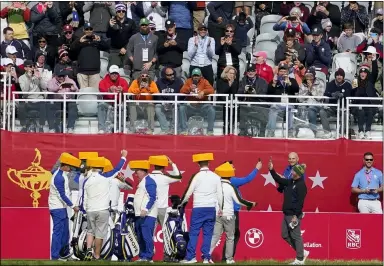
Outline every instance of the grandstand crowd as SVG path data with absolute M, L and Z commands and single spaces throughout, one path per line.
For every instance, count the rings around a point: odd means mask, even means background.
M 107 93 L 133 93 L 131 100 L 160 100 L 154 104 L 127 104 L 127 121 L 130 132 L 137 132 L 137 120 L 144 118 L 148 134 L 154 134 L 157 122 L 160 128 L 155 134 L 173 134 L 176 123 L 178 133 L 185 135 L 190 134 L 190 116 L 201 115 L 207 123 L 205 134 L 214 135 L 215 122 L 230 110 L 213 105 L 211 94 L 248 94 L 237 99 L 244 102 L 267 102 L 268 104 L 242 104 L 239 109 L 239 135 L 254 136 L 253 128 L 258 128 L 257 137 L 275 137 L 278 118 L 287 119 L 288 137 L 296 137 L 298 132 L 292 117 L 296 111 L 316 138 L 333 138 L 335 133 L 331 125 L 335 117 L 342 114 L 337 107 L 347 97 L 369 97 L 378 99 L 355 99 L 353 103 L 366 106 L 350 108 L 351 121 L 357 123 L 356 132 L 345 132 L 346 128 L 339 128 L 344 134 L 355 135 L 360 139 L 371 139 L 374 123 L 382 123 L 383 111 L 378 105 L 382 105 L 383 89 L 383 5 L 381 1 L 357 2 L 353 1 L 333 2 L 239 2 L 228 1 L 206 2 L 201 1 L 121 2 L 3 2 L 1 10 L 3 40 L 1 44 L 1 54 L 2 90 L 29 92 L 25 94 L 16 94 L 15 98 L 29 100 L 16 102 L 16 113 L 21 132 L 29 132 L 31 123 L 35 125 L 33 132 L 62 132 L 75 133 L 76 122 L 81 115 L 78 102 L 66 102 L 67 124 L 62 126 L 63 103 L 59 101 L 51 102 L 40 99 L 63 99 L 63 92 L 91 92 L 106 100 L 113 100 L 115 96 Z M 111 132 L 110 117 L 114 102 L 98 102 L 96 113 L 99 134 Z M 180 100 L 198 101 L 199 104 L 178 104 L 178 123 L 174 122 L 174 104 L 159 101 L 173 101 L 173 93 L 192 94 Z M 296 109 L 294 105 L 284 106 L 288 102 L 309 103 Z M 2 98 L 2 108 L 8 102 Z M 254 95 L 266 95 L 272 97 L 258 97 Z M 78 96 L 67 94 L 67 98 Z M 330 106 L 318 104 L 335 104 Z

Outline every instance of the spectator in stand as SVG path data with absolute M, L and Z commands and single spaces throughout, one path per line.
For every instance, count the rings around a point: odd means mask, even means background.
M 127 2 L 127 18 L 130 18 L 135 22 L 136 28 L 137 26 L 136 31 L 139 31 L 140 29 L 139 27 L 140 19 L 145 17 L 143 6 L 143 2 L 139 2 L 133 1 L 135 2 Z
M 379 58 L 379 54 L 374 46 L 368 46 L 367 50 L 363 51 L 363 64 L 367 65 L 371 74 L 370 73 L 369 79 L 375 87 L 379 94 L 380 93 L 382 92 L 382 83 L 383 73 L 382 58 Z
M 317 68 L 321 68 L 321 71 L 327 75 L 328 73 L 328 69 L 331 64 L 331 51 L 329 46 L 322 38 L 323 34 L 323 30 L 319 27 L 315 27 L 312 31 L 313 39 L 312 43 L 306 45 L 306 63 L 308 67 L 313 66 Z
M 69 25 L 72 27 L 76 37 L 80 37 L 82 36 L 82 32 L 81 28 L 82 28 L 85 22 L 84 19 L 84 14 L 83 9 L 84 5 L 84 1 L 64 1 L 59 3 L 60 10 L 61 12 L 62 24 L 65 25 Z
M 108 43 L 98 35 L 94 34 L 93 27 L 90 23 L 86 22 L 84 25 L 84 35 L 79 39 L 78 39 L 72 44 L 71 49 L 76 50 L 78 54 L 78 70 L 77 79 L 81 89 L 87 87 L 98 88 L 100 80 L 100 50 L 108 50 Z
M 3 58 L 1 61 L 1 65 L 0 72 L 4 72 L 7 73 L 6 78 L 5 80 L 2 76 L 1 82 L 2 81 L 1 87 L 3 90 L 4 86 L 4 81 L 8 93 L 8 89 L 9 79 L 10 77 L 11 89 L 10 87 L 11 92 L 16 91 L 19 86 L 18 81 L 18 76 L 16 72 L 16 67 L 12 59 L 8 58 Z M 3 93 L 1 93 L 1 107 L 3 103 Z M 18 98 L 18 95 L 16 95 L 16 98 Z
M 215 41 L 215 43 L 220 43 L 221 39 L 225 34 L 225 26 L 232 21 L 232 16 L 235 5 L 235 2 L 229 1 L 213 1 L 208 3 L 207 8 L 209 12 L 208 24 L 208 28 L 209 34 Z
M 152 80 L 149 74 L 148 70 L 142 70 L 139 77 L 132 82 L 129 88 L 128 92 L 138 96 L 133 97 L 137 100 L 152 100 L 154 96 L 148 95 L 139 96 L 141 94 L 145 93 L 150 94 L 159 93 L 156 83 Z M 135 131 L 134 124 L 137 119 L 137 109 L 139 109 L 140 113 L 144 113 L 144 109 L 146 110 L 149 129 L 146 134 L 153 134 L 154 128 L 154 123 L 155 111 L 154 104 L 152 103 L 137 105 L 133 103 L 129 106 L 130 114 L 130 125 L 133 132 Z
M 127 52 L 128 58 L 132 64 L 132 77 L 136 80 L 141 74 L 141 70 L 147 70 L 152 80 L 153 80 L 155 76 L 155 66 L 158 59 L 156 51 L 158 41 L 158 37 L 154 34 L 150 34 L 149 29 L 149 22 L 147 18 L 142 18 L 140 21 L 140 32 L 136 33 L 131 37 L 127 46 Z
M 358 71 L 358 83 L 353 82 L 352 87 L 353 88 L 352 92 L 352 96 L 357 97 L 377 97 L 376 91 L 373 84 L 369 79 L 369 66 L 363 64 Z M 358 137 L 360 139 L 371 139 L 371 127 L 373 120 L 374 115 L 376 111 L 376 108 L 370 107 L 362 107 L 351 111 L 357 113 L 358 121 L 358 132 L 359 130 Z M 368 105 L 371 104 L 375 104 L 375 101 L 371 100 L 362 100 L 354 100 L 354 104 L 364 104 Z M 365 123 L 365 129 L 363 128 Z
M 349 4 L 342 9 L 341 12 L 341 24 L 349 23 L 353 25 L 356 34 L 357 33 L 365 33 L 369 26 L 369 19 L 367 11 L 365 6 L 361 5 L 360 5 L 355 1 L 349 1 Z
M 341 34 L 337 44 L 338 51 L 341 53 L 346 52 L 356 52 L 356 48 L 357 48 L 361 41 L 359 36 L 353 34 L 354 28 L 353 30 L 353 25 L 349 23 L 347 23 L 343 25 L 343 30 L 342 34 Z
M 299 42 L 296 37 L 296 31 L 294 28 L 290 28 L 285 31 L 284 35 L 283 42 L 279 43 L 279 44 L 275 52 L 275 64 L 277 65 L 282 61 L 286 59 L 286 53 L 289 52 L 290 54 L 294 54 L 296 55 L 296 59 L 304 64 L 305 60 L 305 52 L 304 48 Z
M 52 69 L 47 63 L 47 57 L 45 52 L 43 51 L 38 51 L 36 52 L 35 61 L 35 68 L 39 70 L 40 72 L 44 70 L 51 71 Z
M 54 71 L 55 72 L 57 72 L 59 68 L 60 69 L 66 69 L 66 70 L 68 73 L 68 77 L 73 80 L 77 81 L 77 64 L 75 64 L 70 60 L 68 51 L 64 49 L 60 49 L 58 53 L 59 53 L 59 60 L 55 66 Z
M 309 16 L 309 14 L 310 12 L 308 7 L 302 2 L 282 2 L 280 5 L 280 15 L 285 16 L 289 16 L 293 8 L 296 7 L 300 9 L 301 13 L 299 17 L 299 18 L 302 22 L 306 22 Z
M 58 99 L 63 99 L 64 97 L 63 93 L 68 92 L 76 92 L 79 90 L 74 80 L 70 79 L 68 76 L 68 72 L 64 69 L 57 69 L 57 72 L 55 72 L 55 77 L 51 79 L 48 83 L 47 88 L 49 92 L 54 92 L 58 94 L 52 97 Z M 62 133 L 61 122 L 64 115 L 57 111 L 63 111 L 63 103 L 59 102 L 48 103 L 47 111 L 47 115 L 50 133 Z M 74 133 L 75 122 L 76 122 L 78 116 L 77 103 L 73 101 L 66 103 L 67 111 L 68 112 L 67 125 L 62 125 L 67 127 L 67 133 Z M 73 99 L 76 97 L 73 95 L 66 95 L 66 99 Z
M 128 43 L 131 36 L 135 34 L 137 28 L 134 21 L 131 19 L 126 17 L 126 5 L 120 3 L 116 5 L 116 16 L 111 18 L 108 29 L 107 33 L 107 37 L 111 39 L 111 44 L 109 56 L 109 66 L 113 65 L 117 65 L 119 68 L 123 68 L 124 64 L 126 61 L 126 46 Z
M 373 28 L 368 35 L 364 41 L 360 43 L 356 50 L 357 53 L 361 53 L 369 47 L 367 46 L 374 46 L 379 54 L 382 61 L 383 55 L 383 44 L 380 40 L 380 35 L 382 35 L 382 31 L 379 30 L 375 28 Z
M 8 46 L 12 46 L 16 48 L 17 52 L 17 58 L 23 59 L 23 60 L 32 58 L 31 50 L 29 48 L 25 43 L 25 42 L 14 38 L 14 33 L 13 29 L 9 27 L 6 27 L 3 29 L 4 39 L 1 44 L 1 57 L 7 57 L 6 53 L 6 49 Z
M 10 3 L 7 7 L 3 8 L 0 13 L 0 17 L 7 19 L 8 27 L 12 29 L 14 32 L 12 36 L 15 39 L 23 41 L 28 48 L 30 48 L 29 37 L 27 28 L 26 23 L 30 22 L 30 9 L 27 7 L 25 2 L 15 1 Z M 6 32 L 3 33 L 6 34 Z
M 220 77 L 224 69 L 228 66 L 233 66 L 236 70 L 239 74 L 239 56 L 242 50 L 241 45 L 241 40 L 235 39 L 235 26 L 231 24 L 225 25 L 225 34 L 216 45 L 215 52 L 219 57 L 217 64 L 217 76 Z M 235 81 L 238 82 L 238 76 Z
M 263 1 L 259 2 L 255 2 L 255 28 L 260 34 L 260 30 L 261 20 L 263 17 L 271 14 L 271 9 L 269 5 L 272 4 L 272 6 L 274 2 L 267 2 Z
M 35 59 L 34 70 L 39 72 L 41 77 L 41 83 L 43 87 L 44 91 L 45 89 L 46 91 L 48 82 L 52 79 L 52 72 L 50 67 L 45 63 L 46 59 L 45 53 L 41 51 L 39 52 L 38 52 Z
M 349 82 L 345 81 L 345 73 L 343 69 L 339 68 L 334 74 L 335 75 L 335 79 L 327 83 L 326 89 L 323 95 L 332 98 L 327 101 L 331 104 L 335 104 L 339 99 L 341 108 L 341 100 L 351 96 L 352 86 Z M 330 127 L 329 122 L 329 117 L 333 117 L 337 116 L 337 107 L 331 106 L 327 107 L 322 107 L 319 113 L 323 129 L 325 132 L 324 137 L 326 138 L 332 136 Z
M 177 31 L 180 36 L 182 40 L 187 40 L 193 36 L 193 11 L 196 10 L 196 1 L 163 1 L 161 2 L 164 7 L 168 7 L 168 18 L 173 20 L 177 26 Z
M 45 55 L 45 63 L 49 65 L 50 69 L 54 68 L 57 55 L 57 46 L 47 44 L 47 38 L 45 35 L 41 35 L 36 37 L 38 44 L 38 46 L 34 46 L 32 51 L 33 57 L 33 58 L 37 58 L 37 54 L 42 53 Z
M 270 83 L 272 80 L 274 75 L 271 66 L 269 66 L 266 62 L 267 57 L 267 53 L 264 51 L 259 51 L 254 54 L 256 70 L 256 75 L 263 79 L 268 83 Z
M 187 43 L 176 31 L 177 26 L 173 20 L 169 19 L 165 23 L 165 27 L 167 31 L 166 34 L 160 35 L 158 40 L 157 47 L 158 60 L 160 67 L 160 71 L 165 67 L 171 67 L 179 78 L 181 77 L 182 71 L 181 67 L 183 58 L 183 53 L 186 49 Z
M 333 25 L 329 18 L 328 18 L 321 21 L 321 25 L 323 29 L 324 32 L 323 36 L 323 40 L 328 43 L 332 51 L 333 50 L 335 49 L 338 42 L 339 33 L 339 29 L 335 27 L 333 27 Z
M 246 136 L 253 135 L 252 133 L 248 132 L 247 127 L 248 122 L 252 120 L 256 120 L 260 123 L 259 134 L 260 137 L 265 137 L 265 131 L 268 119 L 268 110 L 265 106 L 261 105 L 251 105 L 249 106 L 241 104 L 239 108 L 240 115 L 239 117 L 240 123 L 239 130 L 240 128 L 239 136 Z M 241 81 L 239 87 L 238 94 L 262 95 L 266 95 L 268 86 L 267 82 L 262 78 L 255 74 L 256 64 L 249 64 L 247 67 L 247 71 L 245 75 Z M 240 101 L 255 102 L 265 102 L 267 98 L 249 97 L 245 97 Z M 257 113 L 257 116 L 253 115 Z
M 59 42 L 59 49 L 57 50 L 63 49 L 67 51 L 68 53 L 69 58 L 73 61 L 77 61 L 78 54 L 77 56 L 76 50 L 72 49 L 73 48 L 72 45 L 78 38 L 79 37 L 75 36 L 73 27 L 72 26 L 68 24 L 63 27 L 63 33 L 59 39 L 58 44 Z
M 39 71 L 35 71 L 33 62 L 30 60 L 26 60 L 24 64 L 25 72 L 19 79 L 19 83 L 21 91 L 26 92 L 32 92 L 36 94 L 28 94 L 22 95 L 24 99 L 45 99 L 44 95 L 40 93 L 46 90 L 43 87 L 41 76 Z M 46 117 L 46 102 L 37 101 L 35 102 L 20 102 L 18 108 L 18 116 L 20 120 L 20 124 L 22 128 L 20 132 L 28 132 L 27 121 L 28 113 L 33 110 L 38 112 L 39 116 L 38 131 L 42 134 L 44 131 L 43 126 L 45 125 Z
M 276 124 L 277 116 L 282 113 L 286 113 L 286 105 L 283 104 L 288 102 L 294 102 L 293 98 L 289 99 L 285 96 L 290 95 L 294 95 L 299 92 L 299 87 L 296 80 L 288 77 L 288 65 L 284 63 L 279 65 L 278 72 L 268 86 L 268 95 L 281 95 L 281 98 L 270 98 L 270 101 L 277 103 L 277 102 L 281 102 L 281 104 L 274 104 L 270 106 L 266 137 L 275 137 Z M 290 105 L 288 107 L 288 121 L 289 137 L 294 137 L 293 124 L 293 115 L 291 110 L 294 106 Z
M 250 29 L 254 27 L 254 25 L 249 15 L 248 18 L 245 13 L 241 12 L 235 19 L 233 22 L 236 28 L 234 37 L 241 42 L 242 51 L 245 55 L 246 51 L 246 48 L 248 44 L 248 38 L 247 34 Z
M 193 12 L 193 23 L 194 35 L 195 37 L 198 33 L 198 28 L 201 23 L 204 23 L 205 16 L 206 2 L 204 1 L 197 1 L 196 4 L 196 8 Z
M 309 28 L 313 28 L 317 26 L 321 25 L 321 21 L 324 19 L 329 18 L 332 23 L 333 27 L 338 36 L 340 32 L 341 19 L 341 15 L 339 7 L 335 5 L 328 1 L 319 1 L 317 5 L 312 8 L 311 14 L 308 19 L 307 22 Z
M 292 78 L 296 79 L 297 82 L 300 87 L 302 83 L 302 79 L 303 79 L 306 72 L 306 69 L 304 65 L 298 59 L 297 54 L 295 49 L 294 52 L 288 51 L 286 52 L 285 56 L 286 56 L 285 60 L 279 62 L 280 65 L 280 63 L 284 63 L 288 65 L 289 69 L 288 68 L 289 77 Z M 274 69 L 274 73 L 275 75 L 278 71 L 278 67 L 277 65 Z
M 383 173 L 379 170 L 373 167 L 374 159 L 374 155 L 370 152 L 366 152 L 364 155 L 363 164 L 363 168 L 356 173 L 352 185 L 352 193 L 358 194 L 359 201 L 358 204 L 358 208 L 359 212 L 367 214 L 371 213 L 376 214 L 382 214 L 383 212 L 382 207 L 380 201 L 380 196 L 383 192 Z
M 190 101 L 203 101 L 208 102 L 208 95 L 212 94 L 214 93 L 214 89 L 207 80 L 202 77 L 202 74 L 199 68 L 195 68 L 192 72 L 191 78 L 187 79 L 180 92 L 186 94 L 196 94 L 186 98 Z M 207 116 L 208 124 L 207 135 L 213 135 L 213 130 L 215 118 L 215 109 L 211 103 L 206 103 L 202 104 L 190 104 L 192 105 L 184 104 L 179 104 L 180 126 L 182 135 L 187 135 L 188 128 L 187 125 L 187 113 L 193 113 L 200 112 Z
M 283 17 L 273 26 L 273 30 L 278 31 L 284 31 L 287 29 L 295 29 L 295 33 L 300 44 L 304 44 L 305 36 L 312 34 L 309 28 L 306 23 L 301 21 L 300 18 L 301 14 L 301 10 L 297 7 L 294 7 L 290 12 L 290 16 Z
M 9 45 L 6 49 L 5 52 L 7 57 L 0 59 L 3 61 L 7 59 L 11 59 L 13 63 L 14 69 L 15 67 L 15 72 L 19 78 L 23 73 L 24 75 L 24 62 L 22 59 L 18 58 L 17 57 L 17 53 L 18 55 L 16 48 L 13 46 Z
M 375 13 L 376 13 L 376 17 L 372 20 L 371 24 L 371 28 L 373 28 L 377 29 L 381 31 L 383 30 L 383 8 L 378 8 L 380 9 L 377 9 Z
M 99 87 L 99 91 L 103 93 L 109 92 L 110 93 L 128 93 L 128 84 L 126 80 L 120 77 L 119 72 L 119 68 L 117 65 L 113 65 L 109 68 L 109 72 L 100 82 Z M 98 124 L 99 134 L 103 134 L 107 132 L 112 133 L 114 132 L 108 132 L 107 123 L 108 119 L 112 119 L 112 125 L 113 123 L 113 118 L 108 117 L 109 112 L 107 111 L 111 108 L 113 111 L 113 103 L 107 102 L 98 102 Z M 102 97 L 106 100 L 112 100 L 116 97 L 112 95 L 103 95 Z
M 160 2 L 152 1 L 154 2 L 146 1 L 144 2 L 143 3 L 144 15 L 151 21 L 155 24 L 154 26 L 155 30 L 155 34 L 159 37 L 165 33 L 165 26 L 164 28 L 166 18 L 167 16 L 167 7 L 162 6 L 164 2 Z
M 252 6 L 255 4 L 251 1 L 236 1 L 235 4 L 235 11 L 237 16 L 242 12 L 244 12 L 248 18 L 249 15 L 250 17 Z
M 164 67 L 161 72 L 161 76 L 156 82 L 158 88 L 161 93 L 180 93 L 181 88 L 184 84 L 181 78 L 177 77 L 175 71 L 170 67 Z M 160 103 L 155 105 L 155 112 L 160 125 L 161 130 L 160 134 L 173 134 L 174 124 L 174 108 L 175 108 L 174 104 L 168 103 Z M 176 97 L 168 96 L 159 96 L 155 99 L 162 100 L 174 100 Z M 168 114 L 171 113 L 172 118 L 171 122 L 167 121 L 167 117 L 166 114 Z M 178 97 L 179 101 L 182 98 Z
M 189 74 L 191 74 L 193 69 L 197 68 L 201 71 L 204 78 L 213 86 L 214 82 L 214 74 L 212 66 L 212 59 L 215 54 L 215 40 L 207 35 L 207 26 L 204 24 L 200 24 L 198 28 L 198 35 L 190 38 L 188 42 L 188 55 L 191 61 L 190 65 Z
M 106 34 L 109 26 L 109 22 L 112 17 L 116 15 L 115 8 L 115 3 L 113 2 L 95 2 L 91 1 L 89 2 L 85 2 L 85 5 L 83 7 L 83 12 L 85 13 L 89 11 L 90 13 L 90 17 L 89 22 L 93 27 L 94 33 L 101 37 L 101 39 L 105 39 L 107 38 Z M 85 25 L 84 28 L 86 27 Z
M 322 102 L 324 100 L 311 98 L 311 96 L 323 96 L 325 91 L 326 85 L 321 79 L 316 79 L 316 72 L 314 67 L 307 68 L 303 82 L 299 88 L 299 96 L 308 96 L 308 98 L 299 98 L 298 101 L 304 103 L 313 104 L 317 104 Z M 320 137 L 317 134 L 317 125 L 316 127 L 317 120 L 317 116 L 321 109 L 321 106 L 308 105 L 308 107 L 304 106 L 299 106 L 303 109 L 307 109 L 308 113 L 309 127 L 314 133 L 316 137 Z M 329 135 L 324 136 L 329 138 Z
M 58 47 L 58 37 L 60 32 L 62 28 L 62 21 L 60 12 L 59 7 L 59 2 L 40 2 L 31 8 L 31 21 L 33 24 L 32 32 L 33 40 L 33 46 L 37 46 L 38 42 L 38 36 L 46 36 L 46 40 L 48 44 L 54 47 Z

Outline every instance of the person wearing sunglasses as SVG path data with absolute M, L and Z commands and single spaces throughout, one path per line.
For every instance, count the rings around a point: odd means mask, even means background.
M 367 213 L 382 214 L 383 212 L 382 206 L 380 200 L 380 196 L 383 192 L 383 175 L 381 171 L 373 167 L 374 161 L 374 155 L 370 152 L 365 152 L 363 158 L 363 168 L 356 173 L 353 181 L 351 186 L 352 188 L 352 193 L 358 194 L 358 209 L 360 213 Z
M 68 53 L 69 58 L 73 61 L 76 61 L 77 59 L 77 54 L 71 49 L 71 45 L 79 38 L 74 34 L 74 28 L 70 25 L 68 24 L 63 26 L 63 29 L 61 37 L 59 39 L 59 46 L 58 50 L 63 49 L 67 51 Z
M 53 69 L 54 67 L 57 54 L 57 48 L 52 45 L 49 45 L 47 41 L 47 36 L 45 35 L 41 35 L 37 37 L 38 41 L 38 46 L 34 46 L 32 50 L 33 58 L 37 58 L 37 54 L 41 53 L 45 54 L 45 62 L 48 66 L 49 64 L 50 69 Z

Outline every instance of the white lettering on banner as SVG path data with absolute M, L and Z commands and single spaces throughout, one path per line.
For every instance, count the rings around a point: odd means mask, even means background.
M 163 243 L 163 235 L 162 230 L 159 230 L 154 236 L 153 238 L 154 242 L 158 242 Z
M 361 247 L 361 238 L 362 234 L 361 233 L 361 229 L 346 229 L 346 248 L 351 249 L 360 249 Z
M 313 242 L 303 242 L 304 247 L 307 248 L 322 248 L 322 244 L 321 243 Z M 303 236 L 303 234 L 307 231 L 305 230 L 301 230 L 301 236 Z
M 250 228 L 245 234 L 245 243 L 251 248 L 256 248 L 260 247 L 263 243 L 264 239 L 264 236 L 262 231 L 256 228 Z

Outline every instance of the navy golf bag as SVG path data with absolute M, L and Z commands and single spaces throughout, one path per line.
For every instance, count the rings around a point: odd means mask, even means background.
M 180 197 L 176 195 L 172 195 L 170 198 L 173 206 L 168 208 L 164 219 L 164 223 L 162 227 L 163 237 L 164 241 L 164 256 L 168 262 L 177 262 L 184 259 L 186 255 L 187 245 L 189 238 L 189 234 L 187 231 L 187 225 L 184 210 L 184 206 L 178 208 L 181 202 Z
M 138 255 L 140 250 L 138 240 L 135 231 L 135 215 L 133 203 L 134 198 L 134 194 L 129 194 L 126 201 L 124 207 L 124 211 L 120 215 L 116 217 L 115 228 L 114 226 L 113 233 L 115 238 L 113 254 L 117 257 L 119 261 L 129 261 Z

